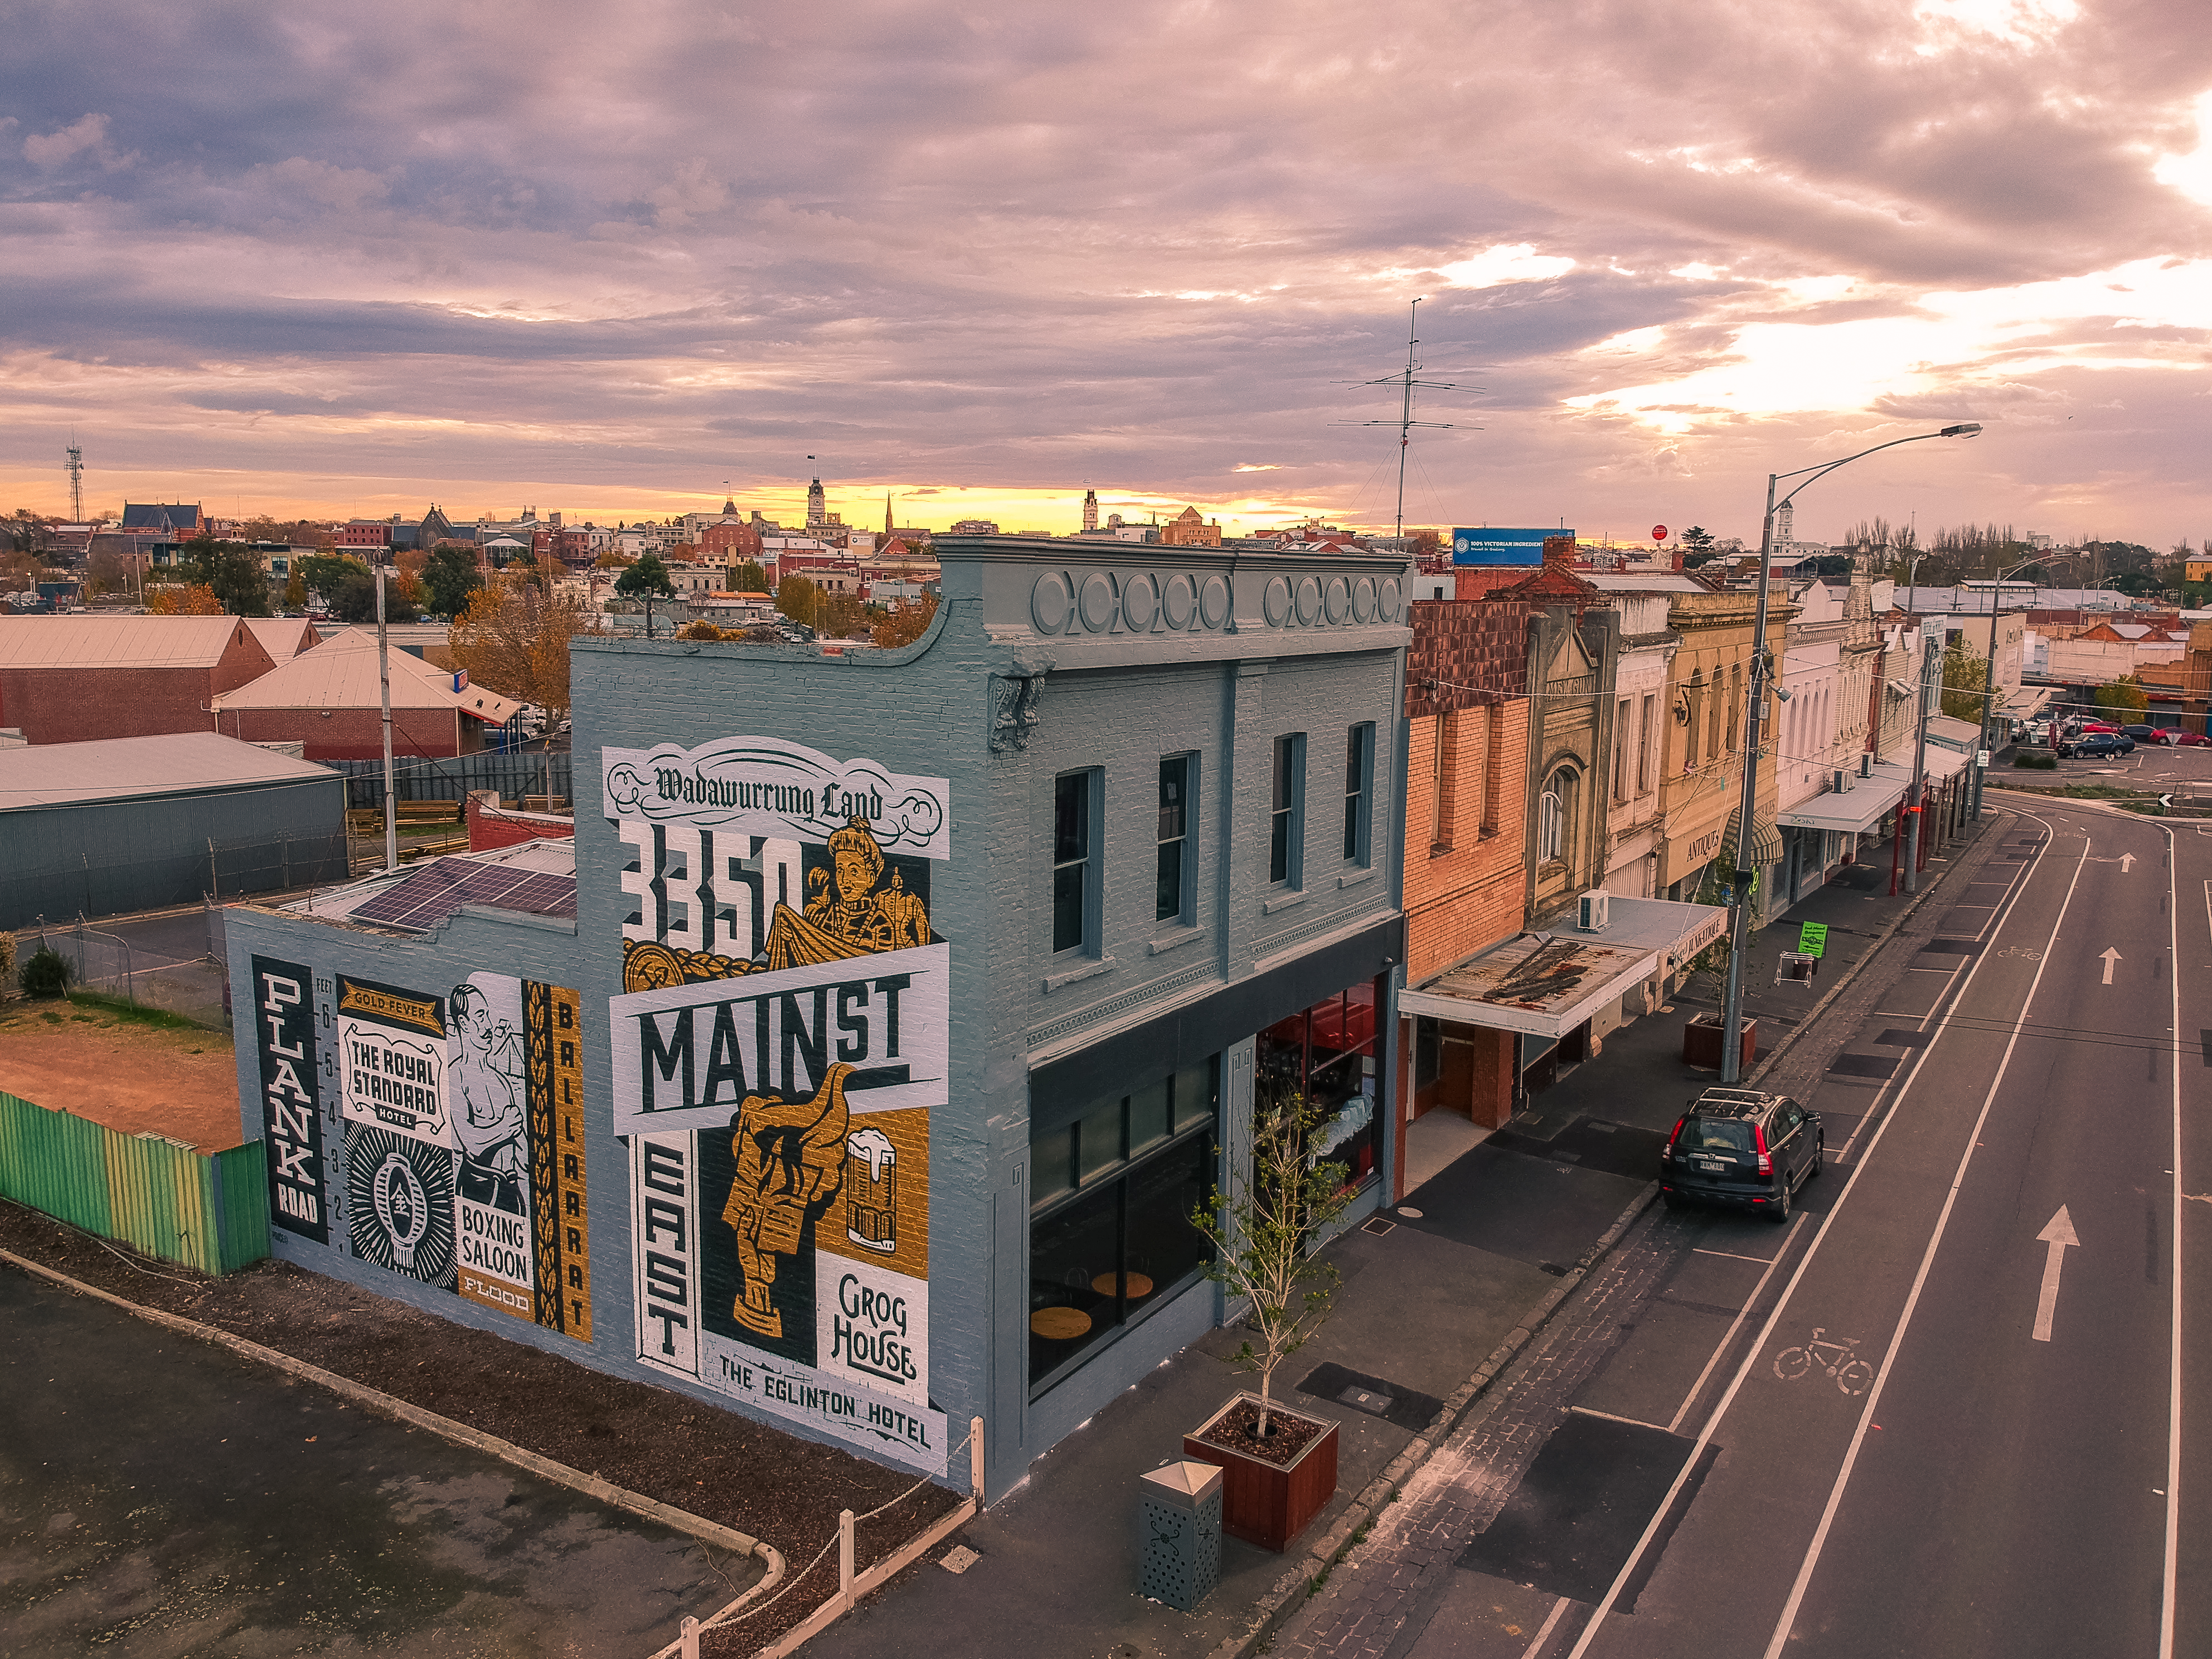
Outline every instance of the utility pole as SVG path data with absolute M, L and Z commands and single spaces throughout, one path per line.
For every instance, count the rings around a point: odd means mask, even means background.
M 1771 475 L 1763 522 L 1757 602 L 1746 725 L 1746 747 L 1734 858 L 1729 963 L 1723 1000 L 1721 1082 L 1735 1084 L 1740 1075 L 1743 959 L 1748 945 L 1750 896 L 1756 872 L 1751 861 L 1756 844 L 1755 814 L 1760 722 L 1771 665 L 1766 644 L 1769 586 L 1776 512 L 1790 506 L 1796 494 L 1837 468 L 1883 450 L 1931 438 L 1972 438 L 1983 429 L 1970 422 L 1887 442 L 1838 459 L 1781 475 Z M 1779 501 L 1775 496 L 1778 483 L 1786 478 L 1803 479 Z M 1923 735 L 1926 720 L 1923 675 Z
M 1923 833 L 1926 732 L 1929 717 L 1929 690 L 1936 653 L 1930 648 L 1932 642 L 1923 627 L 1919 641 L 1918 704 L 1910 802 L 1904 875 L 1905 892 L 1910 895 L 1917 892 L 1917 863 Z

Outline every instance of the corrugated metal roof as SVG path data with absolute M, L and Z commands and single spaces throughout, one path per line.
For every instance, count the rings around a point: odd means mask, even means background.
M 312 650 L 287 660 L 264 676 L 214 699 L 218 710 L 377 708 L 380 703 L 377 645 L 374 629 L 353 629 L 334 636 Z M 395 647 L 388 650 L 392 702 L 393 708 L 453 708 L 492 725 L 503 725 L 520 710 L 520 702 L 474 684 L 458 693 L 452 690 L 453 675 Z
M 319 643 L 320 637 L 313 624 L 302 617 L 251 617 L 240 619 L 276 663 L 279 664 Z
M 25 746 L 0 750 L 0 811 L 311 780 L 333 780 L 337 775 L 325 767 L 286 757 L 211 731 Z
M 16 616 L 0 622 L 0 668 L 92 669 L 158 668 L 206 668 L 215 666 L 244 624 L 235 617 L 70 616 Z

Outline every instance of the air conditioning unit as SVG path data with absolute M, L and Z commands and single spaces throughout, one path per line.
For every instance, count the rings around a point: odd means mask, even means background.
M 1871 775 L 1871 769 L 1874 763 L 1874 757 L 1870 753 L 1862 752 L 1858 758 L 1858 775 L 1863 779 L 1869 779 Z
M 1583 932 L 1603 932 L 1609 924 L 1609 893 L 1593 890 L 1578 896 L 1577 927 Z

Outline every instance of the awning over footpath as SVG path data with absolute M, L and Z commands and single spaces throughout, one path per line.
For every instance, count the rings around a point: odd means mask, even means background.
M 1728 912 L 1719 907 L 1613 896 L 1608 927 L 1601 932 L 1525 933 L 1498 944 L 1420 987 L 1398 994 L 1399 1011 L 1452 1023 L 1559 1039 L 1587 1020 L 1602 1006 L 1659 972 L 1677 967 L 1722 936 Z
M 1948 716 L 1934 715 L 1928 722 L 1924 762 L 1928 777 L 1940 783 L 1964 769 L 1980 746 L 1981 731 L 1974 723 Z
M 1753 869 L 1780 861 L 1786 854 L 1775 820 L 1765 813 L 1754 812 L 1747 866 Z M 1731 860 L 1736 857 L 1741 817 L 1741 807 L 1730 814 L 1716 859 Z
M 1910 766 L 1880 761 L 1872 763 L 1869 778 L 1860 778 L 1854 773 L 1846 774 L 1846 788 L 1839 793 L 1832 791 L 1815 795 L 1786 808 L 1778 816 L 1782 825 L 1842 833 L 1864 833 L 1899 803 L 1911 783 Z

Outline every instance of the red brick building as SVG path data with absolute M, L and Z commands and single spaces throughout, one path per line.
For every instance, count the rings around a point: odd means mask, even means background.
M 1418 600 L 1411 608 L 1413 633 L 1405 680 L 1408 726 L 1403 902 L 1407 928 L 1407 984 L 1417 987 L 1518 931 L 1522 925 L 1528 848 L 1524 827 L 1531 704 L 1528 687 L 1531 603 L 1468 599 Z M 1513 1075 L 1510 1042 L 1498 1034 L 1401 1019 L 1400 1098 L 1408 1103 L 1399 1126 L 1442 1105 L 1490 1129 L 1510 1115 Z
M 726 563 L 760 560 L 763 550 L 761 532 L 750 524 L 740 521 L 709 524 L 701 532 L 698 545 L 702 556 Z
M 0 728 L 18 727 L 33 744 L 212 731 L 215 698 L 270 672 L 276 660 L 248 625 L 238 617 L 32 616 L 0 619 Z
M 299 741 L 310 761 L 377 758 L 382 754 L 380 693 L 374 629 L 352 628 L 216 700 L 216 730 L 249 742 Z M 480 686 L 454 686 L 458 677 L 395 648 L 388 652 L 395 756 L 442 758 L 483 750 L 487 729 L 504 726 L 520 709 L 520 702 Z

